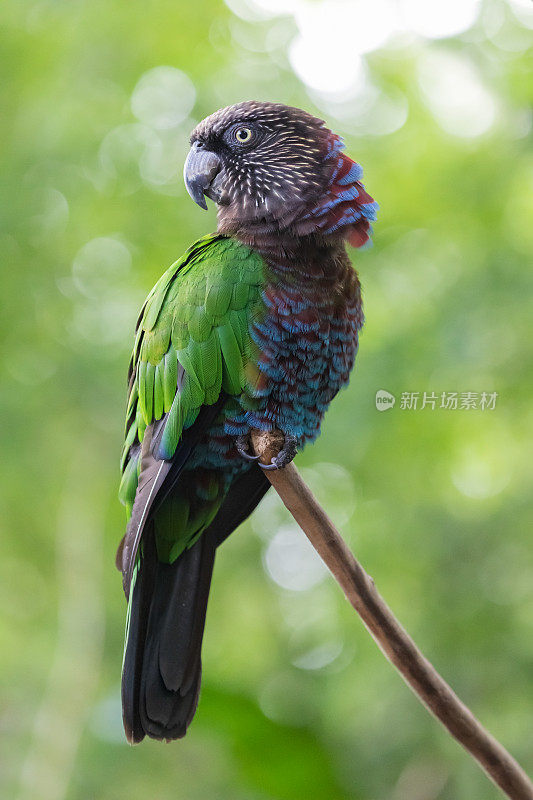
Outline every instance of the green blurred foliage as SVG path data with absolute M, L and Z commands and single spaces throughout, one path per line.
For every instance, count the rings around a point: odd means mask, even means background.
M 204 683 L 199 711 L 186 740 L 167 746 L 148 741 L 130 750 L 121 733 L 119 683 L 125 604 L 113 555 L 125 521 L 116 493 L 125 396 L 125 375 L 137 309 L 157 277 L 194 239 L 215 227 L 214 210 L 205 215 L 187 198 L 179 175 L 191 127 L 221 105 L 252 97 L 284 101 L 323 114 L 291 68 L 286 49 L 296 29 L 292 16 L 242 20 L 224 3 L 128 0 L 7 0 L 1 9 L 2 215 L 1 411 L 3 420 L 0 588 L 3 614 L 0 623 L 2 796 L 54 800 L 184 799 L 315 800 L 488 800 L 499 796 L 475 765 L 412 697 L 272 497 L 222 548 L 217 561 L 204 648 Z M 480 23 L 467 34 L 435 43 L 416 38 L 403 47 L 383 47 L 366 58 L 380 91 L 401 94 L 410 109 L 405 123 L 386 135 L 359 134 L 330 114 L 327 122 L 346 137 L 349 153 L 364 165 L 366 185 L 382 206 L 373 249 L 353 255 L 364 286 L 367 321 L 351 387 L 333 403 L 318 443 L 297 458 L 313 487 L 403 623 L 463 699 L 526 767 L 533 771 L 533 599 L 531 529 L 532 340 L 531 297 L 533 162 L 527 134 L 532 91 L 527 48 L 499 48 Z M 468 138 L 444 132 L 426 105 L 416 66 L 431 51 L 470 58 L 497 100 L 497 119 L 485 134 Z M 193 83 L 197 100 L 182 120 L 165 128 L 150 126 L 130 97 L 146 72 L 164 64 L 183 71 Z M 403 391 L 497 391 L 495 410 L 401 409 Z M 379 388 L 396 394 L 396 407 L 379 414 L 374 399 Z M 520 30 L 503 1 L 491 0 L 481 14 L 506 14 L 506 24 Z

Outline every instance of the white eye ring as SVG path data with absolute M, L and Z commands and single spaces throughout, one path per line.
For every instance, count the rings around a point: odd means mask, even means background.
M 235 139 L 241 144 L 245 144 L 251 140 L 253 134 L 251 129 L 246 127 L 240 127 L 235 130 L 234 135 Z

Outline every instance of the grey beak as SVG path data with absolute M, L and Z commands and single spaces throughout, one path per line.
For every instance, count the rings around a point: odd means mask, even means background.
M 207 210 L 207 205 L 205 199 L 205 195 L 208 191 L 211 184 L 215 177 L 221 169 L 221 163 L 219 157 L 214 153 L 204 148 L 200 142 L 194 142 L 190 150 L 184 165 L 184 179 L 187 190 L 191 198 L 202 208 Z

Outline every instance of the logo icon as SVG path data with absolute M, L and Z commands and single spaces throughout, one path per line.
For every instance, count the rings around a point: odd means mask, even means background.
M 387 391 L 382 389 L 381 389 L 376 392 L 375 401 L 377 411 L 385 411 L 390 409 L 394 407 L 396 400 L 395 396 Z

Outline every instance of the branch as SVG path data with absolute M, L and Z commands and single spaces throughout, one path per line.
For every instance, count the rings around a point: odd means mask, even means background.
M 281 470 L 272 470 L 265 473 L 289 511 L 300 526 L 337 581 L 385 656 L 397 669 L 407 684 L 427 708 L 448 730 L 451 734 L 481 766 L 496 785 L 512 800 L 533 800 L 533 784 L 521 767 L 497 740 L 485 729 L 424 656 L 390 610 L 376 589 L 373 581 L 353 555 L 332 522 L 318 503 L 292 463 Z M 280 450 L 284 439 L 279 431 L 268 433 L 252 431 L 253 447 L 263 463 L 268 463 Z

